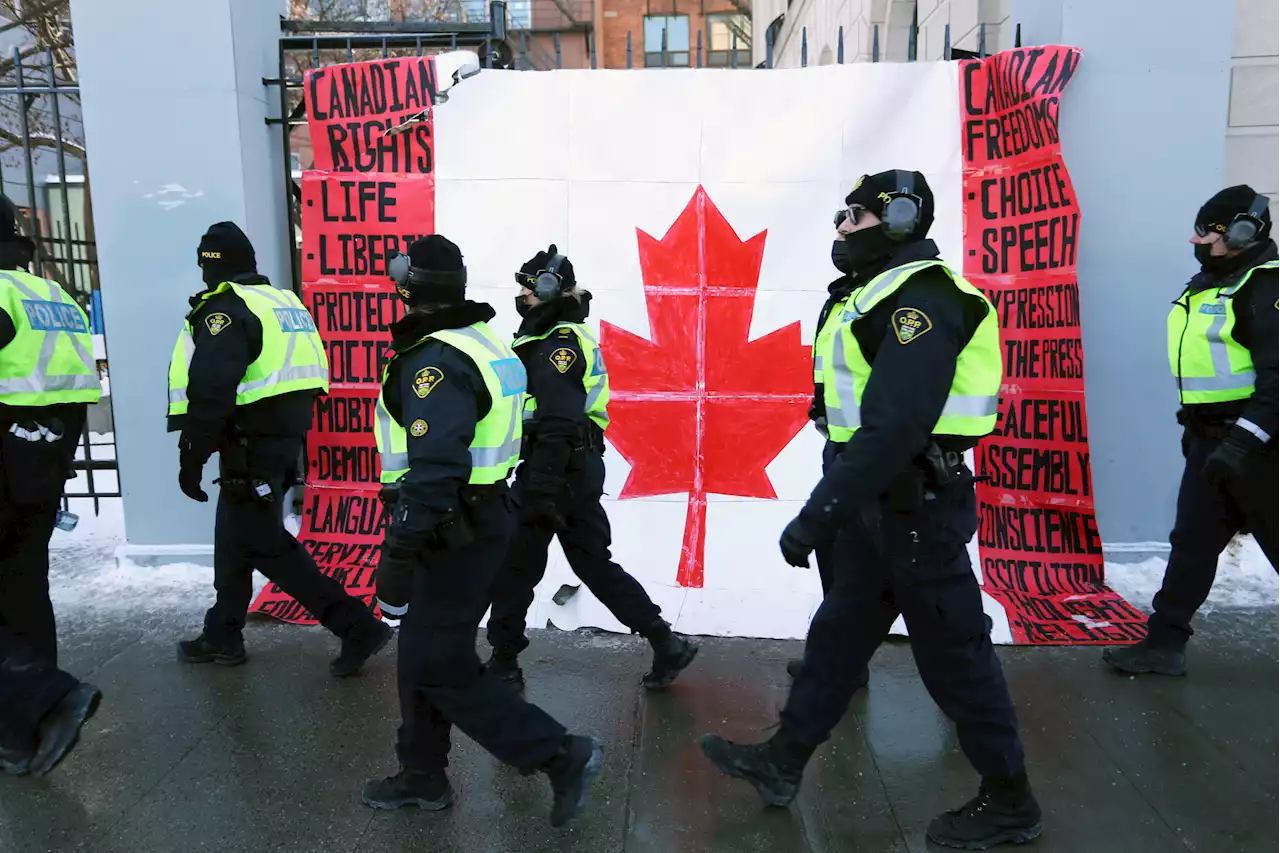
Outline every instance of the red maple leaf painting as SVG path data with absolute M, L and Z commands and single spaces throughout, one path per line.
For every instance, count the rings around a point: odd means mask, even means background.
M 765 469 L 805 424 L 812 391 L 810 351 L 802 342 L 797 321 L 752 341 L 748 339 L 765 242 L 766 231 L 742 242 L 701 186 L 660 241 L 636 229 L 652 341 L 601 321 L 601 344 L 607 360 L 611 387 L 609 440 L 633 467 L 619 497 L 628 498 L 688 492 L 688 506 L 677 582 L 683 587 L 703 586 L 707 494 L 777 499 Z

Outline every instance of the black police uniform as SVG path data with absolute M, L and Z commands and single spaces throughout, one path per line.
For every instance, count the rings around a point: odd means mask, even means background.
M 1278 274 L 1276 269 L 1257 270 L 1232 298 L 1235 321 L 1231 337 L 1250 351 L 1256 375 L 1254 392 L 1250 399 L 1230 402 L 1182 405 L 1177 418 L 1184 427 L 1182 444 L 1185 466 L 1177 499 L 1176 520 L 1170 536 L 1171 551 L 1162 586 L 1154 598 L 1146 640 L 1134 647 L 1107 650 L 1103 657 L 1127 673 L 1154 672 L 1177 675 L 1185 672 L 1184 650 L 1193 632 L 1190 622 L 1211 591 L 1220 555 L 1234 536 L 1245 530 L 1251 533 L 1274 568 L 1277 564 L 1278 469 L 1277 446 L 1277 363 L 1280 340 L 1277 333 Z M 1277 258 L 1276 242 L 1266 240 L 1236 256 L 1230 268 L 1198 273 L 1187 285 L 1184 294 L 1228 286 L 1250 269 Z M 1205 469 L 1212 455 L 1239 448 L 1239 472 L 1226 471 L 1215 483 Z M 1235 423 L 1241 418 L 1265 433 L 1268 441 Z
M 378 571 L 378 597 L 384 602 L 393 598 L 385 591 L 392 582 L 407 584 L 407 609 L 400 622 L 398 672 L 401 718 L 397 748 L 401 772 L 384 780 L 367 782 L 362 793 L 366 804 L 384 809 L 412 804 L 431 809 L 445 808 L 453 798 L 445 773 L 454 725 L 500 760 L 527 774 L 546 771 L 558 795 L 552 824 L 564 823 L 580 807 L 584 771 L 591 775 L 598 769 L 598 748 L 588 739 L 572 735 L 546 712 L 507 689 L 497 677 L 483 669 L 475 647 L 476 632 L 490 601 L 490 590 L 515 529 L 514 505 L 505 480 L 491 485 L 469 485 L 472 464 L 469 449 L 476 427 L 493 405 L 482 376 L 468 355 L 426 334 L 488 321 L 495 315 L 490 305 L 468 301 L 423 313 L 413 311 L 392 325 L 394 355 L 383 387 L 387 411 L 399 425 L 424 424 L 423 429 L 406 429 L 409 468 L 394 490 L 392 518 Z M 429 367 L 441 378 L 424 396 L 414 390 L 414 377 Z
M 298 481 L 298 469 L 306 433 L 312 425 L 315 390 L 292 391 L 238 407 L 234 397 L 247 369 L 261 354 L 263 334 L 261 322 L 233 290 L 204 299 L 201 293 L 191 299 L 193 310 L 189 318 L 195 345 L 188 371 L 188 413 L 169 417 L 169 431 L 181 430 L 180 446 L 183 490 L 190 496 L 200 500 L 200 471 L 213 452 L 219 453 L 220 489 L 216 511 L 214 553 L 215 604 L 207 611 L 202 636 L 180 644 L 180 656 L 188 662 L 242 663 L 245 658 L 242 631 L 252 596 L 252 573 L 256 569 L 305 607 L 323 626 L 344 640 L 342 654 L 330 667 L 334 675 L 348 676 L 390 640 L 393 632 L 337 580 L 321 572 L 310 555 L 284 526 L 283 503 L 287 490 Z M 243 285 L 270 284 L 265 277 L 246 273 L 232 279 Z M 212 334 L 204 320 L 217 313 L 228 319 Z M 254 494 L 254 483 L 267 484 L 270 495 Z
M 585 358 L 575 331 L 562 327 L 543 338 L 521 344 L 514 349 L 526 368 L 529 395 L 537 401 L 534 417 L 524 423 L 523 461 L 516 473 L 514 492 L 520 511 L 520 522 L 494 587 L 488 639 L 494 651 L 489 667 L 511 682 L 523 683 L 516 656 L 529 645 L 525 633 L 526 614 L 546 567 L 551 538 L 557 535 L 573 572 L 621 623 L 650 641 L 655 651 L 653 667 L 642 679 L 647 688 L 665 687 L 695 658 L 697 646 L 674 634 L 641 584 L 610 558 L 611 528 L 601 500 L 605 488 L 604 431 L 586 416 Z M 583 292 L 580 299 L 565 295 L 538 305 L 524 319 L 516 337 L 542 335 L 561 322 L 582 323 L 589 312 L 590 293 Z
M 0 524 L 0 623 L 37 650 L 52 665 L 58 660 L 55 616 L 49 594 L 49 547 L 67 478 L 72 475 L 72 462 L 86 422 L 87 403 L 71 403 L 41 407 L 17 407 L 0 404 Z M 34 432 L 41 426 L 62 434 L 56 442 L 22 440 L 9 431 L 15 424 Z M 8 313 L 0 308 L 0 348 L 11 344 L 17 331 Z
M 40 407 L 19 407 L 0 404 L 0 773 L 44 775 L 66 755 L 78 738 L 80 727 L 95 711 L 102 694 L 97 687 L 80 681 L 57 667 L 58 650 L 56 624 L 49 593 L 49 546 L 65 484 L 86 419 L 87 403 L 74 403 Z M 35 246 L 17 231 L 15 205 L 0 193 L 0 270 L 27 271 Z M 0 309 L 0 350 L 16 339 L 16 326 L 6 309 Z M 27 441 L 10 432 L 14 426 L 34 436 L 43 430 L 61 433 L 59 441 Z
M 932 267 L 914 275 L 852 327 L 861 350 L 874 368 L 860 404 L 861 426 L 849 443 L 838 446 L 838 454 L 788 533 L 798 524 L 811 544 L 834 539 L 834 581 L 809 628 L 802 668 L 791 689 L 776 736 L 760 746 L 739 746 L 713 735 L 703 736 L 703 752 L 721 771 L 753 782 L 767 803 L 782 806 L 795 797 L 804 765 L 844 715 L 865 666 L 899 615 L 904 616 L 918 670 L 933 699 L 956 725 L 962 751 L 984 779 L 978 797 L 930 824 L 931 838 L 960 836 L 967 842 L 983 842 L 1005 831 L 985 824 L 992 811 L 1011 817 L 1019 837 L 1038 835 L 1040 814 L 1027 782 L 1015 711 L 987 628 L 980 591 L 965 547 L 978 528 L 974 479 L 959 454 L 977 443 L 970 437 L 931 435 L 948 395 L 958 356 L 990 309 L 980 300 L 960 292 L 943 271 Z M 914 308 L 932 319 L 931 330 L 903 346 L 894 335 L 891 318 L 898 308 Z M 914 261 L 938 257 L 932 239 L 907 244 L 868 276 Z M 931 441 L 952 460 L 945 472 L 955 483 L 941 487 L 924 455 Z

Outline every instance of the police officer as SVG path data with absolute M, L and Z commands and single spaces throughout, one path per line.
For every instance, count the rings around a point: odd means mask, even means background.
M 1184 429 L 1182 444 L 1185 466 L 1177 501 L 1176 521 L 1170 536 L 1171 552 L 1161 590 L 1155 595 L 1146 638 L 1135 645 L 1105 650 L 1103 659 L 1125 674 L 1185 675 L 1185 648 L 1193 632 L 1189 622 L 1207 597 L 1214 580 L 1220 554 L 1238 532 L 1250 531 L 1274 568 L 1277 562 L 1277 357 L 1278 259 L 1266 198 L 1243 184 L 1217 192 L 1198 212 L 1191 241 L 1201 268 L 1174 303 L 1168 318 L 1168 352 L 1181 406 L 1177 416 Z
M 248 237 L 232 222 L 212 224 L 200 242 L 197 259 L 207 288 L 190 299 L 191 310 L 174 349 L 169 370 L 169 431 L 181 430 L 179 486 L 186 496 L 202 503 L 209 499 L 201 487 L 202 468 L 213 453 L 219 453 L 220 486 L 215 523 L 214 583 L 217 595 L 199 636 L 179 643 L 179 658 L 185 662 L 236 665 L 247 660 L 242 633 L 252 594 L 252 574 L 255 568 L 305 607 L 322 625 L 342 639 L 341 654 L 329 664 L 334 677 L 350 676 L 389 642 L 394 632 L 336 580 L 322 573 L 308 553 L 284 527 L 282 503 L 287 490 L 295 484 L 305 435 L 312 425 L 314 396 L 328 391 L 328 365 L 323 343 L 306 308 L 292 291 L 278 289 L 256 271 L 256 257 Z
M 996 313 L 984 295 L 943 263 L 927 233 L 933 219 L 934 200 L 922 173 L 895 170 L 861 178 L 848 197 L 848 258 L 855 275 L 867 281 L 846 302 L 837 328 L 821 349 L 827 427 L 839 451 L 799 515 L 784 529 L 780 544 L 787 563 L 806 568 L 809 554 L 824 542 L 834 542 L 834 582 L 809 628 L 802 670 L 793 685 L 776 734 L 762 745 L 739 745 L 710 734 L 702 738 L 702 751 L 722 772 L 752 782 L 768 805 L 785 805 L 794 798 L 806 763 L 845 712 L 860 672 L 899 614 L 904 615 L 918 669 L 934 700 L 956 724 L 962 749 L 982 778 L 977 797 L 931 821 L 927 834 L 935 843 L 972 850 L 1032 839 L 1041 833 L 1040 810 L 1029 787 L 1014 709 L 983 618 L 981 595 L 965 546 L 978 527 L 973 479 L 962 454 L 995 428 L 1002 369 Z
M 18 234 L 15 205 L 0 193 L 0 772 L 17 775 L 48 773 L 76 743 L 81 726 L 96 711 L 102 692 L 57 668 L 56 625 L 48 587 L 49 561 L 48 550 L 65 484 L 85 422 L 87 405 L 102 397 L 86 313 L 57 283 L 28 273 L 35 246 L 29 238 Z
M 577 287 L 572 262 L 552 244 L 546 252 L 540 251 L 514 274 L 521 293 L 514 299 L 522 321 L 513 346 L 526 370 L 529 386 L 524 411 L 523 461 L 516 474 L 514 491 L 519 507 L 519 525 L 494 588 L 487 638 L 494 650 L 487 667 L 513 686 L 523 690 L 524 683 L 517 656 L 529 643 L 524 633 L 526 614 L 546 567 L 549 543 L 557 535 L 573 571 L 620 622 L 649 641 L 654 653 L 652 666 L 641 681 L 647 689 L 666 687 L 694 660 L 697 645 L 674 633 L 640 583 L 610 558 L 611 526 L 600 501 L 604 487 L 604 434 L 608 424 L 609 382 L 603 355 L 585 322 L 592 294 Z
M 822 455 L 822 470 L 825 474 L 838 452 L 839 445 L 831 440 L 828 431 L 824 398 L 822 349 L 839 325 L 845 303 L 855 288 L 869 280 L 865 275 L 858 274 L 851 264 L 846 236 L 852 226 L 845 207 L 837 211 L 834 218 L 835 232 L 831 252 L 831 262 L 842 275 L 828 285 L 828 296 L 819 314 L 812 351 L 814 386 L 814 398 L 809 410 L 809 418 L 825 439 Z M 814 554 L 824 599 L 829 593 L 834 579 L 833 553 L 830 543 L 824 543 L 816 548 Z M 793 678 L 797 677 L 803 665 L 803 657 L 788 661 L 787 672 Z M 869 682 L 869 669 L 865 668 L 855 681 L 855 692 Z
M 394 776 L 364 784 L 364 803 L 378 809 L 413 805 L 432 810 L 447 808 L 454 796 L 445 772 L 454 724 L 497 758 L 527 775 L 540 771 L 548 776 L 554 795 L 551 824 L 561 827 L 582 812 L 589 782 L 599 772 L 603 753 L 594 739 L 567 734 L 563 726 L 541 709 L 528 703 L 482 667 L 475 648 L 476 633 L 516 524 L 507 480 L 519 457 L 526 378 L 522 363 L 488 325 L 495 313 L 490 305 L 465 299 L 466 272 L 459 247 L 436 233 L 410 245 L 408 256 L 395 256 L 389 271 L 410 311 L 392 326 L 394 352 L 385 369 L 375 432 L 380 453 L 384 499 L 392 512 L 376 575 L 377 597 L 384 614 L 401 619 L 398 674 L 402 721 L 397 746 L 400 769 Z

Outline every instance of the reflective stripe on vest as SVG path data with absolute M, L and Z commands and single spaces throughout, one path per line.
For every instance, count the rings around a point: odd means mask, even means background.
M 1199 404 L 1248 399 L 1254 393 L 1256 378 L 1251 352 L 1234 338 L 1235 315 L 1233 298 L 1259 269 L 1280 269 L 1280 262 L 1274 260 L 1247 270 L 1239 280 L 1226 286 L 1182 294 L 1170 311 L 1167 324 L 1170 369 L 1179 387 L 1180 403 Z
M 102 396 L 87 314 L 58 284 L 23 271 L 0 271 L 0 304 L 10 316 L 15 329 L 14 339 L 0 350 L 0 402 L 15 406 L 42 406 L 79 402 L 96 403 Z
M 813 380 L 816 385 L 822 383 L 825 363 L 825 354 L 830 348 L 830 340 L 835 331 L 841 325 L 841 317 L 846 303 L 849 297 L 847 296 L 834 304 L 821 325 L 816 331 L 814 343 L 811 349 L 813 364 Z
M 472 468 L 469 482 L 473 484 L 489 484 L 505 480 L 518 461 L 522 437 L 521 413 L 527 378 L 523 365 L 511 349 L 501 342 L 484 322 L 467 327 L 433 332 L 422 340 L 436 339 L 453 346 L 472 359 L 480 371 L 491 399 L 490 411 L 477 423 L 470 449 Z M 376 423 L 375 437 L 379 450 L 381 467 L 380 482 L 395 483 L 407 472 L 409 465 L 406 430 L 390 414 L 385 405 L 385 383 L 395 355 L 384 370 L 382 391 L 375 409 Z
M 886 271 L 853 294 L 845 304 L 840 323 L 826 344 L 823 360 L 824 399 L 830 440 L 846 443 L 861 426 L 860 402 L 873 368 L 864 358 L 853 334 L 852 324 L 867 315 L 879 302 L 893 294 L 912 275 L 931 266 L 941 267 L 962 292 L 982 298 L 990 310 L 958 358 L 950 392 L 932 432 L 936 434 L 975 436 L 985 436 L 995 428 L 1003 366 L 999 349 L 999 330 L 995 312 L 984 294 L 937 259 L 906 264 Z
M 273 396 L 308 389 L 328 391 L 328 364 L 326 351 L 311 316 L 296 294 L 267 285 L 243 285 L 227 282 L 207 295 L 205 299 L 228 290 L 234 291 L 261 323 L 263 334 L 262 348 L 257 359 L 249 365 L 237 388 L 236 405 L 245 405 Z M 191 327 L 188 320 L 179 334 L 171 357 L 169 375 L 169 415 L 186 414 L 188 402 L 189 367 L 195 348 Z
M 607 429 L 609 422 L 607 407 L 610 397 L 609 380 L 602 350 L 589 329 L 583 324 L 563 322 L 557 324 L 541 335 L 520 337 L 514 342 L 513 347 L 544 339 L 557 329 L 568 328 L 575 333 L 586 364 L 583 381 L 586 398 L 583 412 L 602 429 Z M 530 393 L 526 398 L 523 418 L 526 422 L 532 420 L 537 408 L 536 398 Z

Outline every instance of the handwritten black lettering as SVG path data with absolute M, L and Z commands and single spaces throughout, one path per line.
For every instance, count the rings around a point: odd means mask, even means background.
M 1080 322 L 1078 285 L 1073 281 L 1048 284 L 1006 287 L 987 286 L 983 290 L 997 311 L 997 319 L 1002 329 L 1054 329 L 1079 328 Z
M 330 382 L 335 383 L 357 383 L 376 384 L 381 382 L 384 367 L 391 354 L 391 340 L 330 340 L 325 342 L 329 353 L 330 371 Z
M 352 233 L 333 235 L 320 233 L 315 240 L 321 273 L 327 276 L 387 276 L 387 263 L 398 253 L 407 252 L 410 244 L 427 235 L 421 234 Z
M 998 414 L 997 425 L 993 435 L 1022 439 L 1069 443 L 1086 443 L 1088 439 L 1084 405 L 1081 399 L 1042 399 L 1006 398 Z
M 405 311 L 405 305 L 394 292 L 340 291 L 317 291 L 312 291 L 311 312 L 316 319 L 318 328 L 325 337 L 335 333 L 365 333 L 370 332 L 389 333 L 391 324 L 402 318 Z
M 315 403 L 315 421 L 317 430 L 326 433 L 344 434 L 351 433 L 368 433 L 373 429 L 376 398 L 369 396 L 347 396 L 331 394 L 317 397 Z
M 1075 265 L 1075 253 L 1079 222 L 1079 212 L 1044 219 L 983 229 L 981 236 L 982 248 L 982 272 L 988 274 L 1022 273 L 1071 267 Z
M 1085 513 L 1052 507 L 1030 507 L 994 505 L 982 503 L 979 509 L 979 544 L 984 547 L 1007 550 L 1054 554 L 1102 554 L 1101 542 L 1092 511 Z

